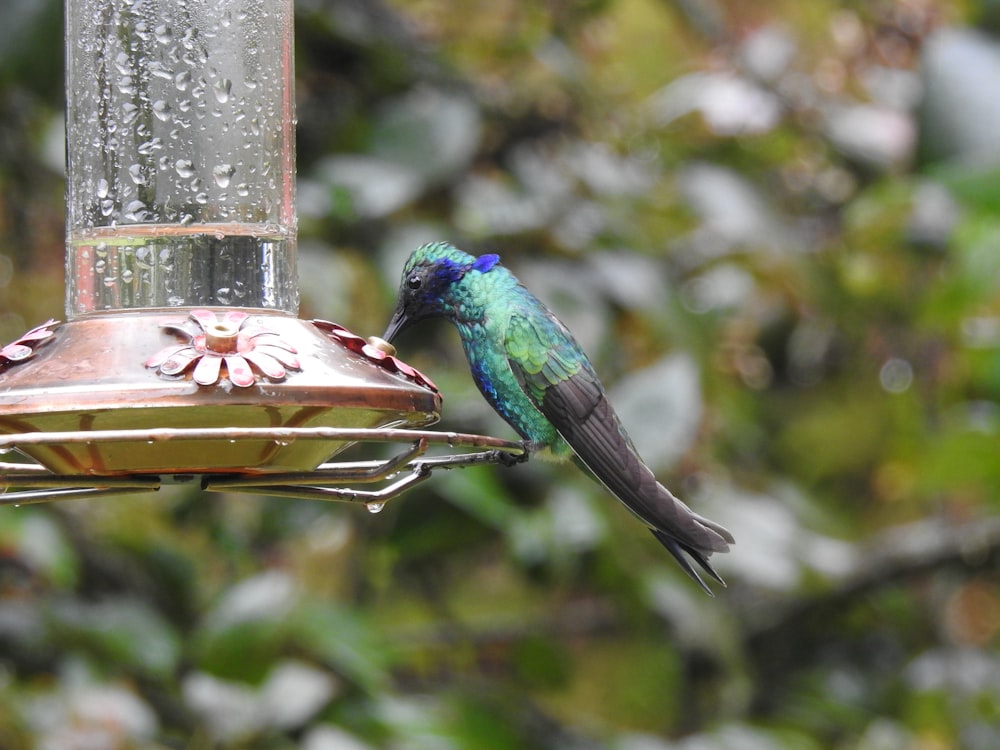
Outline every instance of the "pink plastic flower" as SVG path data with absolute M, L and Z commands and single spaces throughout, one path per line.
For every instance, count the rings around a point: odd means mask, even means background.
M 280 339 L 277 333 L 262 326 L 250 323 L 250 313 L 234 310 L 219 314 L 209 310 L 200 309 L 190 312 L 189 319 L 177 324 L 170 324 L 163 326 L 186 339 L 186 343 L 167 347 L 147 359 L 144 365 L 166 376 L 179 376 L 193 366 L 192 379 L 200 385 L 210 385 L 219 381 L 224 364 L 229 381 L 235 386 L 248 387 L 256 381 L 255 369 L 271 380 L 282 380 L 287 376 L 287 369 L 301 369 L 295 348 Z
M 361 337 L 349 331 L 341 325 L 323 320 L 312 320 L 313 324 L 333 340 L 343 345 L 348 349 L 363 356 L 389 371 L 399 373 L 411 379 L 417 383 L 434 391 L 439 392 L 437 387 L 428 377 L 418 370 L 395 357 L 393 348 L 386 344 L 389 351 L 378 347 Z
M 22 362 L 33 356 L 36 347 L 54 335 L 52 327 L 58 324 L 57 320 L 51 319 L 45 323 L 30 330 L 24 334 L 18 339 L 0 349 L 0 369 L 4 369 L 8 366 Z

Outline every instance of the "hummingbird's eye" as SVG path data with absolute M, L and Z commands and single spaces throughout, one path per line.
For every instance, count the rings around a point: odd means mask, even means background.
M 422 280 L 421 276 L 417 274 L 413 274 L 407 278 L 406 282 L 406 286 L 411 290 L 416 290 L 420 288 L 422 284 Z

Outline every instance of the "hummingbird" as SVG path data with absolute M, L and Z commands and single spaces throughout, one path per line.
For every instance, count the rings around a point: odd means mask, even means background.
M 523 438 L 527 456 L 538 454 L 563 460 L 574 457 L 650 531 L 709 596 L 714 594 L 691 564 L 691 560 L 722 585 L 726 584 L 708 562 L 712 552 L 726 552 L 735 539 L 726 528 L 697 514 L 662 485 L 644 463 L 613 408 L 591 362 L 568 328 L 501 263 L 498 254 L 473 256 L 444 241 L 424 244 L 413 252 L 404 266 L 396 307 L 383 337 L 388 342 L 416 322 L 441 317 L 456 325 L 474 382 L 491 407 Z

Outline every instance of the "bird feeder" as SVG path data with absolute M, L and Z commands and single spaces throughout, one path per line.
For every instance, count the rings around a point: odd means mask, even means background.
M 66 0 L 67 173 L 66 322 L 48 321 L 0 350 L 0 450 L 15 450 L 27 459 L 0 464 L 5 503 L 42 501 L 58 497 L 155 490 L 165 481 L 199 480 L 204 488 L 363 501 L 373 506 L 429 475 L 431 469 L 505 460 L 522 452 L 519 444 L 488 437 L 426 431 L 440 416 L 441 396 L 430 379 L 398 359 L 385 342 L 367 340 L 331 322 L 299 320 L 296 246 L 292 0 Z M 359 442 L 401 443 L 390 459 L 334 462 L 342 449 Z M 477 450 L 442 456 L 423 455 L 433 445 Z M 349 488 L 379 482 L 377 489 Z

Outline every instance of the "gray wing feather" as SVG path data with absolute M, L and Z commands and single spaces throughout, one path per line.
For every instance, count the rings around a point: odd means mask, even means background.
M 563 377 L 554 377 L 543 369 L 534 375 L 511 360 L 512 370 L 526 392 L 545 417 L 549 419 L 580 460 L 604 486 L 649 527 L 654 535 L 678 561 L 688 574 L 708 590 L 682 552 L 686 552 L 716 580 L 723 581 L 707 562 L 712 552 L 725 552 L 734 541 L 730 532 L 723 527 L 695 513 L 657 481 L 651 470 L 642 461 L 607 398 L 604 389 L 586 361 L 574 374 L 560 373 Z

